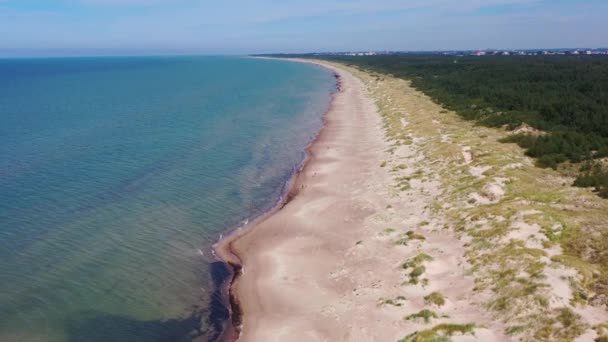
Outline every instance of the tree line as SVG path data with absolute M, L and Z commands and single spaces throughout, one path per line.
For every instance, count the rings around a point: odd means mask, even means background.
M 386 56 L 330 56 L 322 58 L 339 61 L 372 71 L 410 80 L 413 86 L 447 108 L 456 112 L 463 117 L 487 126 L 513 129 L 525 124 L 543 132 L 543 134 L 526 134 L 512 135 L 502 141 L 516 143 L 526 149 L 526 154 L 537 159 L 538 166 L 556 168 L 563 162 L 584 163 L 574 185 L 595 188 L 600 195 L 608 198 L 608 168 L 598 160 L 608 157 L 608 58 L 601 56 L 490 56 L 390 55 Z

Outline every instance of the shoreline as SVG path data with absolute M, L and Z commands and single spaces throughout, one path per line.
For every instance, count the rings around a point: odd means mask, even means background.
M 307 149 L 307 157 L 301 170 L 292 180 L 284 202 L 266 215 L 218 243 L 217 254 L 235 270 L 228 291 L 232 310 L 231 333 L 224 341 L 397 341 L 410 334 L 429 329 L 428 322 L 403 318 L 430 312 L 437 323 L 444 323 L 466 334 L 474 332 L 482 340 L 504 340 L 500 323 L 489 320 L 488 315 L 477 303 L 474 291 L 475 284 L 464 256 L 464 243 L 455 234 L 444 232 L 445 217 L 436 215 L 431 208 L 443 193 L 438 179 L 421 180 L 414 165 L 428 161 L 413 144 L 393 140 L 388 129 L 392 123 L 387 121 L 367 80 L 368 75 L 342 65 L 313 61 L 340 75 L 341 91 L 336 93 L 317 137 Z M 408 260 L 420 260 L 420 256 L 422 274 L 413 275 L 403 264 Z M 427 297 L 432 293 L 443 298 L 439 305 L 429 304 Z M 400 120 L 397 125 L 404 128 L 408 123 Z
M 430 162 L 413 144 L 407 143 L 409 136 L 401 136 L 395 141 L 389 130 L 393 122 L 388 122 L 377 101 L 393 100 L 388 97 L 378 97 L 368 83 L 369 75 L 341 65 L 314 61 L 340 75 L 341 91 L 336 93 L 324 118 L 324 124 L 317 137 L 307 149 L 307 157 L 301 169 L 291 182 L 284 202 L 272 211 L 218 243 L 217 254 L 235 270 L 228 289 L 232 315 L 230 330 L 223 341 L 396 341 L 420 331 L 435 335 L 427 324 L 431 321 L 416 319 L 427 311 L 439 329 L 446 324 L 466 335 L 473 333 L 481 340 L 505 340 L 500 323 L 489 319 L 486 311 L 478 305 L 474 291 L 475 281 L 468 274 L 470 267 L 465 257 L 464 244 L 456 234 L 445 232 L 446 217 L 434 213 L 432 208 L 442 195 L 441 183 L 437 174 L 419 180 L 416 164 Z M 430 293 L 441 298 L 439 304 L 428 303 Z M 414 266 L 404 266 L 408 260 L 417 260 Z M 400 119 L 397 123 L 401 128 L 409 124 Z
M 231 341 L 384 341 L 432 337 L 471 341 L 505 341 L 542 335 L 590 340 L 608 333 L 604 326 L 608 315 L 600 304 L 575 302 L 589 274 L 573 266 L 558 244 L 550 243 L 545 224 L 560 232 L 580 220 L 605 228 L 606 204 L 588 191 L 565 186 L 564 178 L 551 170 L 538 169 L 517 145 L 499 143 L 505 131 L 475 126 L 441 107 L 404 80 L 327 62 L 330 68 L 341 75 L 342 91 L 335 94 L 317 138 L 306 148 L 307 155 L 300 170 L 290 179 L 288 195 L 270 212 L 221 241 L 223 257 L 236 271 L 229 288 L 234 326 L 241 331 L 225 339 Z M 572 218 L 558 215 L 565 205 L 586 210 L 571 211 Z M 511 270 L 503 274 L 494 272 L 507 264 Z M 544 318 L 528 325 L 531 315 Z M 499 305 L 504 298 L 510 298 L 508 305 Z M 507 277 L 514 271 L 520 278 Z M 505 286 L 495 287 L 496 282 L 504 282 Z M 552 197 L 560 200 L 546 204 Z
M 283 186 L 282 193 L 274 205 L 267 211 L 236 228 L 220 238 L 213 247 L 213 253 L 219 261 L 224 263 L 231 273 L 220 289 L 230 315 L 225 328 L 218 341 L 227 342 L 233 342 L 238 340 L 241 334 L 242 312 L 240 304 L 235 293 L 234 286 L 238 281 L 243 269 L 242 260 L 238 253 L 233 247 L 234 242 L 248 234 L 260 224 L 281 210 L 293 200 L 299 193 L 297 186 L 299 178 L 311 159 L 314 146 L 320 139 L 327 125 L 327 116 L 331 111 L 336 97 L 341 91 L 342 79 L 335 69 L 321 62 L 308 60 L 296 59 L 261 57 L 248 57 L 246 58 L 269 59 L 300 63 L 313 64 L 326 69 L 332 73 L 336 80 L 336 89 L 331 95 L 327 109 L 323 114 L 321 127 L 304 149 L 305 156 Z
M 237 232 L 218 244 L 218 254 L 236 270 L 230 286 L 230 297 L 234 314 L 231 323 L 239 332 L 238 341 L 284 341 L 354 340 L 358 341 L 381 340 L 396 340 L 402 337 L 402 329 L 394 323 L 403 321 L 403 316 L 381 310 L 376 310 L 378 298 L 377 276 L 392 282 L 401 282 L 399 274 L 386 266 L 401 257 L 385 251 L 387 240 L 376 245 L 370 223 L 385 212 L 392 178 L 388 172 L 381 172 L 380 166 L 388 147 L 382 118 L 375 103 L 362 80 L 349 69 L 325 61 L 294 60 L 319 65 L 339 75 L 341 92 L 336 92 L 317 139 L 307 148 L 307 159 L 299 173 L 292 181 L 286 203 L 250 226 Z M 391 327 L 378 329 L 373 322 L 391 321 Z M 380 267 L 391 273 L 376 272 Z M 360 254 L 353 258 L 347 256 L 354 253 Z M 390 255 L 390 260 L 382 255 Z

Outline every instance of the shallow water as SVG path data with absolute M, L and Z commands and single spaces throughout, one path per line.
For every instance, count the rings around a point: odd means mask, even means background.
M 269 209 L 280 197 L 283 185 L 304 156 L 303 149 L 321 127 L 321 116 L 327 108 L 335 83 L 332 73 L 315 66 L 283 61 L 210 57 L 136 57 L 130 58 L 97 58 L 0 60 L 0 293 L 0 341 L 188 341 L 198 334 L 205 336 L 212 330 L 208 317 L 209 299 L 213 290 L 211 246 L 221 233 Z M 222 267 L 214 265 L 214 280 L 222 278 Z

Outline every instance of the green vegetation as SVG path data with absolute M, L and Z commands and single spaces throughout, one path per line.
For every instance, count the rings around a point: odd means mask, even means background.
M 431 329 L 413 333 L 402 339 L 398 342 L 445 342 L 449 341 L 449 336 L 452 336 L 458 333 L 463 335 L 467 334 L 471 334 L 474 332 L 475 324 L 441 324 L 436 326 Z
M 506 329 L 506 334 L 509 335 L 516 335 L 520 334 L 525 331 L 526 327 L 521 325 L 515 325 L 517 326 L 513 326 Z
M 595 340 L 595 342 L 608 342 L 608 323 L 604 323 L 594 326 L 593 328 L 599 336 Z
M 491 311 L 493 316 L 504 320 L 506 333 L 524 341 L 546 340 L 569 341 L 590 328 L 586 318 L 579 318 L 570 311 L 555 310 L 550 302 L 552 291 L 547 274 L 560 269 L 558 263 L 578 271 L 578 275 L 569 272 L 560 278 L 571 287 L 570 303 L 571 307 L 602 306 L 608 304 L 608 238 L 604 228 L 608 218 L 608 202 L 595 199 L 585 191 L 570 188 L 556 172 L 531 167 L 515 144 L 500 144 L 498 140 L 506 135 L 504 130 L 484 127 L 465 122 L 451 112 L 440 114 L 441 108 L 410 87 L 412 82 L 347 67 L 353 74 L 360 77 L 376 100 L 384 120 L 386 134 L 394 143 L 402 135 L 410 136 L 417 149 L 427 157 L 423 161 L 413 162 L 399 157 L 390 163 L 390 168 L 404 161 L 408 166 L 407 172 L 393 174 L 395 181 L 406 180 L 417 186 L 415 179 L 440 181 L 445 190 L 438 202 L 428 206 L 436 216 L 446 215 L 445 228 L 468 236 L 465 256 L 472 266 L 468 273 L 476 278 L 474 291 L 484 293 L 483 305 Z M 608 159 L 595 158 L 575 164 L 566 162 L 558 166 L 559 173 L 569 176 L 598 174 L 596 164 L 608 165 Z M 426 284 L 424 256 L 416 259 L 415 255 L 403 263 L 404 284 Z M 484 205 L 467 205 L 471 192 L 484 195 L 488 184 L 502 183 L 496 179 L 510 179 L 503 184 L 505 193 L 497 202 Z M 408 340 L 450 340 L 450 335 L 420 332 L 408 337 Z M 521 126 L 514 135 L 526 133 L 533 139 L 553 134 L 549 131 L 541 132 L 528 126 Z M 467 148 L 472 155 L 471 165 L 462 163 L 461 153 Z M 608 336 L 608 330 L 595 326 L 598 337 Z M 517 227 L 531 232 L 524 234 L 508 234 Z M 557 246 L 561 247 L 561 256 L 548 251 Z M 429 328 L 441 322 L 430 318 Z M 442 309 L 427 305 L 426 309 L 438 311 Z M 408 241 L 407 235 L 398 235 Z M 567 152 L 573 157 L 578 153 Z
M 426 271 L 426 267 L 422 265 L 414 268 L 409 274 L 409 283 L 412 284 L 418 284 L 419 280 L 419 277 Z
M 392 299 L 380 298 L 378 301 L 378 305 L 381 306 L 390 305 L 398 307 L 404 306 L 403 305 L 406 300 L 407 299 L 403 296 L 397 296 L 396 298 Z
M 394 242 L 396 243 L 394 244 L 398 245 L 407 246 L 408 244 L 409 239 L 407 237 L 403 237 Z
M 424 240 L 426 239 L 423 235 L 415 233 L 414 231 L 410 231 L 406 232 L 406 235 L 409 239 L 414 240 Z
M 520 315 L 524 306 L 520 304 L 525 302 L 528 308 L 532 306 L 544 309 L 549 303 L 543 294 L 542 289 L 547 286 L 542 281 L 545 264 L 538 260 L 547 254 L 539 249 L 526 248 L 524 241 L 512 240 L 507 245 L 489 250 L 478 250 L 472 249 L 466 253 L 474 262 L 474 267 L 481 267 L 486 268 L 492 265 L 483 278 L 477 280 L 476 291 L 488 287 L 496 294 L 493 299 L 487 303 L 489 308 L 504 315 Z
M 391 171 L 395 172 L 396 171 L 403 170 L 407 168 L 407 165 L 403 164 L 398 164 L 400 165 L 395 166 Z
M 591 292 L 596 294 L 593 299 L 598 304 L 608 305 L 608 289 L 608 253 L 608 231 L 602 231 L 595 234 L 578 234 L 568 238 L 563 244 L 564 251 L 565 255 L 552 257 L 552 259 L 563 263 L 576 269 L 580 274 L 584 276 L 583 285 L 591 290 Z
M 396 180 L 398 184 L 397 185 L 398 188 L 402 191 L 406 191 L 411 189 L 411 186 L 409 182 L 411 178 L 406 176 L 402 176 L 404 177 L 397 177 Z
M 405 235 L 395 242 L 396 245 L 400 245 L 407 246 L 409 241 L 412 240 L 424 240 L 426 239 L 423 235 L 415 233 L 414 231 L 408 231 Z
M 581 174 L 577 178 L 573 184 L 580 187 L 593 187 L 597 191 L 600 196 L 604 198 L 608 198 L 608 169 L 600 163 L 594 163 L 586 162 L 581 168 Z
M 549 167 L 556 169 L 558 165 L 568 160 L 575 163 L 596 158 L 604 157 L 608 155 L 608 140 L 594 134 L 587 134 L 575 132 L 554 132 L 550 134 L 539 135 L 535 134 L 514 134 L 500 141 L 516 143 L 520 146 L 527 149 L 526 154 L 531 157 L 538 158 L 538 165 L 545 167 Z
M 433 259 L 432 257 L 424 253 L 421 253 L 416 256 L 409 259 L 401 265 L 403 269 L 414 268 L 418 266 L 427 261 L 432 261 Z
M 420 282 L 419 277 L 426 271 L 426 267 L 422 263 L 433 260 L 433 258 L 427 254 L 421 253 L 416 256 L 409 259 L 401 265 L 404 270 L 412 269 L 411 270 L 408 275 L 409 277 L 408 283 L 416 285 Z
M 432 293 L 424 297 L 425 303 L 429 304 L 433 304 L 439 306 L 439 307 L 444 305 L 445 303 L 445 299 L 443 295 L 441 293 L 437 292 L 432 292 Z
M 573 312 L 568 308 L 555 309 L 549 316 L 538 317 L 538 321 L 541 323 L 541 327 L 536 332 L 534 336 L 537 340 L 544 341 L 571 341 L 584 333 L 587 328 L 588 327 L 580 323 L 581 316 Z
M 412 320 L 414 321 L 423 320 L 425 324 L 429 324 L 430 323 L 432 319 L 439 318 L 440 316 L 436 313 L 430 310 L 426 309 L 424 309 L 417 313 L 409 315 L 404 318 L 407 320 Z
M 527 149 L 526 154 L 537 159 L 539 166 L 556 168 L 565 161 L 576 163 L 608 157 L 608 58 L 594 56 L 488 56 L 483 58 L 429 55 L 411 56 L 352 56 L 329 57 L 325 59 L 346 63 L 375 73 L 388 74 L 411 81 L 413 86 L 444 106 L 465 118 L 486 126 L 497 127 L 505 126 L 510 129 L 527 126 L 523 133 L 510 136 L 502 141 L 516 143 Z M 581 175 L 574 185 L 595 188 L 599 195 L 608 197 L 608 172 L 592 172 Z

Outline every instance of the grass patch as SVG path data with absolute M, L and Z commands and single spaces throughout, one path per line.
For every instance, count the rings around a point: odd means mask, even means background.
M 512 326 L 506 329 L 506 334 L 511 336 L 518 335 L 525 331 L 526 329 L 526 327 L 521 325 L 515 325 L 517 326 Z
M 408 231 L 406 234 L 407 237 L 411 240 L 424 240 L 426 239 L 423 235 L 415 233 L 414 231 Z
M 409 239 L 407 237 L 403 237 L 394 242 L 396 243 L 394 244 L 398 245 L 407 246 L 408 244 Z
M 407 167 L 408 166 L 404 164 L 400 164 L 395 166 L 391 169 L 392 174 L 393 173 L 396 173 L 400 171 L 401 170 L 405 170 Z
M 591 281 L 596 273 L 599 271 L 598 267 L 576 256 L 568 255 L 558 255 L 551 258 L 552 261 L 560 263 L 568 267 L 575 269 L 580 274 L 584 277 L 585 281 Z
M 402 264 L 402 269 L 414 268 L 424 263 L 425 262 L 434 260 L 433 259 L 433 258 L 427 254 L 423 253 L 421 253 L 411 258 Z
M 400 245 L 407 246 L 409 241 L 414 240 L 425 240 L 426 238 L 422 235 L 416 233 L 412 231 L 408 231 L 406 234 L 396 241 L 395 242 L 396 245 Z
M 404 191 L 411 190 L 411 186 L 409 182 L 410 181 L 403 181 L 398 184 L 398 187 L 400 191 Z
M 403 306 L 406 299 L 404 296 L 398 296 L 393 299 L 387 298 L 380 298 L 378 301 L 378 305 L 381 306 L 391 305 L 392 306 L 399 307 Z
M 537 329 L 534 336 L 537 340 L 546 341 L 571 341 L 582 334 L 587 330 L 587 326 L 581 323 L 581 317 L 568 308 L 554 309 L 550 314 L 541 317 L 537 317 L 540 323 L 540 328 Z
M 595 342 L 608 342 L 608 323 L 602 323 L 604 324 L 599 324 L 593 327 L 593 328 L 596 332 L 599 337 L 595 339 Z
M 398 341 L 401 342 L 446 342 L 450 341 L 449 337 L 458 334 L 465 335 L 474 333 L 475 324 L 441 324 L 436 326 L 431 329 L 415 332 Z
M 419 278 L 426 270 L 425 266 L 421 265 L 414 268 L 409 274 L 409 283 L 415 285 L 419 283 Z
M 412 179 L 422 178 L 424 175 L 424 171 L 420 169 L 418 169 L 418 170 L 414 172 L 415 173 L 411 176 L 411 180 Z
M 440 307 L 444 305 L 445 305 L 445 299 L 443 295 L 441 293 L 437 292 L 432 292 L 432 293 L 424 297 L 425 303 L 428 304 L 432 304 L 436 305 Z
M 433 311 L 426 309 L 424 309 L 417 313 L 409 315 L 404 318 L 407 320 L 418 321 L 422 320 L 425 324 L 429 324 L 433 318 L 434 319 L 441 317 L 448 317 L 446 316 L 440 316 L 436 313 Z

